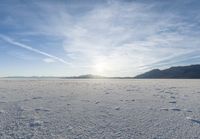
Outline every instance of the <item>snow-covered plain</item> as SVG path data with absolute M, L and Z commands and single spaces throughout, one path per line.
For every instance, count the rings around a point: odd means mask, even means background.
M 57 79 L 42 80 L 26 79 L 22 80 L 16 79 L 0 79 L 0 138 L 3 139 L 60 139 L 148 139 L 171 139 L 173 138 L 184 139 L 200 138 L 200 80 L 139 80 L 124 80 L 99 79 L 67 80 Z

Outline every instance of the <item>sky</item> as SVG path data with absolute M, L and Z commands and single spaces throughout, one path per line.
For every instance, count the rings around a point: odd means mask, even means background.
M 200 6 L 200 0 L 27 0 L 0 0 L 0 77 L 11 76 L 74 76 L 86 74 L 94 74 L 106 76 L 133 76 L 155 68 L 163 69 L 173 66 L 197 64 L 200 63 Z

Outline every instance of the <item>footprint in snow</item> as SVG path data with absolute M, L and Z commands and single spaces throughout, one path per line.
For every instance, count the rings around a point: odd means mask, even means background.
M 130 101 L 134 102 L 136 100 L 134 99 L 130 100 L 120 100 L 121 102 L 126 101 L 126 102 Z
M 36 108 L 35 111 L 38 112 L 49 112 L 50 110 L 49 109 L 41 108 Z
M 181 111 L 181 109 L 177 108 L 170 108 L 170 110 L 177 111 Z
M 129 89 L 125 90 L 128 92 L 135 91 L 133 89 Z
M 162 90 L 160 91 L 158 92 L 161 93 L 165 92 L 166 91 Z
M 95 104 L 99 104 L 101 102 L 98 101 L 96 102 L 95 103 Z
M 192 122 L 200 124 L 200 120 L 197 120 L 191 117 L 186 117 L 186 119 L 192 121 Z
M 173 92 L 166 91 L 165 93 L 169 94 L 173 94 Z
M 21 100 L 25 102 L 29 101 L 29 99 L 23 99 L 25 100 Z
M 34 97 L 31 99 L 42 99 L 42 97 Z
M 175 104 L 177 102 L 175 101 L 169 101 L 169 103 L 171 103 Z
M 32 127 L 34 127 L 43 126 L 41 125 L 45 122 L 39 120 L 33 119 L 32 119 L 29 124 L 31 128 Z
M 181 111 L 181 109 L 177 108 L 160 108 L 160 110 L 169 111 L 170 110 L 177 111 Z
M 168 111 L 170 109 L 166 108 L 161 108 L 160 110 Z
M 116 107 L 115 110 L 120 110 L 120 107 Z
M 169 87 L 169 89 L 176 89 L 176 87 Z
M 188 112 L 192 112 L 192 110 L 188 109 L 184 109 L 184 111 Z
M 90 100 L 82 100 L 80 101 L 86 102 L 90 102 Z

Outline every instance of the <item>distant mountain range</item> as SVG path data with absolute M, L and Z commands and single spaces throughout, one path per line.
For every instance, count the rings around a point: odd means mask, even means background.
M 63 77 L 63 79 L 132 79 L 135 77 L 109 77 L 97 75 L 90 74 L 86 74 L 86 75 L 75 76 L 67 77 Z
M 87 75 L 73 76 L 62 77 L 52 76 L 15 76 L 1 77 L 4 78 L 17 78 L 24 79 L 22 78 L 27 79 L 132 79 L 135 77 L 109 77 L 97 75 L 89 74 L 85 74 Z
M 75 76 L 67 77 L 61 77 L 64 79 L 101 79 L 108 78 L 110 77 L 106 77 L 97 75 L 90 74 L 86 74 L 86 75 Z
M 31 78 L 40 79 L 44 78 L 53 79 L 147 79 L 151 78 L 154 79 L 158 78 L 159 79 L 166 78 L 166 79 L 170 78 L 179 79 L 200 79 L 200 63 L 199 65 L 181 66 L 173 67 L 163 70 L 158 69 L 154 69 L 145 73 L 138 75 L 134 77 L 108 77 L 96 75 L 90 74 L 82 75 L 78 76 L 64 77 L 46 76 L 34 76 L 30 77 L 18 76 L 4 77 L 7 78 Z
M 144 78 L 169 78 L 186 79 L 200 79 L 200 65 L 192 65 L 188 66 L 181 66 L 173 67 L 163 70 L 155 69 L 140 75 L 136 76 L 135 78 L 141 79 Z

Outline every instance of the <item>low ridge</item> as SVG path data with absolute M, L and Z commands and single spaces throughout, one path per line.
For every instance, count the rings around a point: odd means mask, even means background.
M 155 69 L 147 72 L 143 74 L 141 74 L 135 77 L 136 78 L 140 78 L 138 79 L 143 78 L 169 78 L 186 79 L 195 79 L 200 78 L 200 64 L 197 65 L 183 66 L 172 67 L 164 70 Z

